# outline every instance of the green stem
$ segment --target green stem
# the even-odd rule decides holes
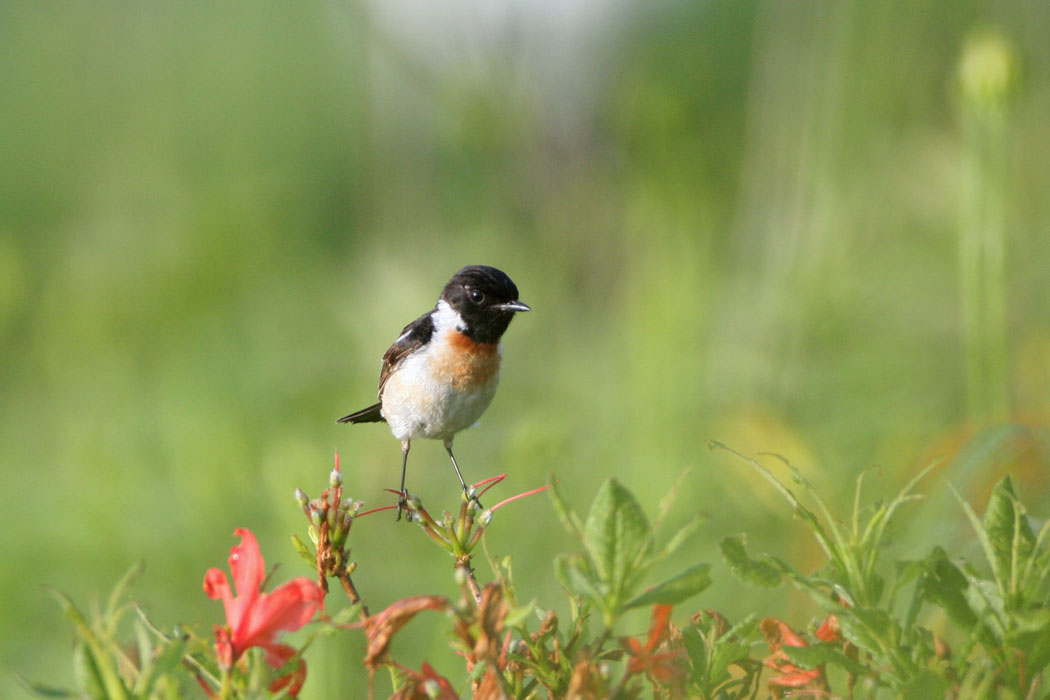
[[[221,700],[229,700],[233,697],[232,692],[232,674],[230,668],[223,668],[221,676],[221,685],[218,697]]]

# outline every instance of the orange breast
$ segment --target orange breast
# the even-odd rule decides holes
[[[477,343],[456,329],[447,334],[447,350],[437,357],[433,373],[459,391],[483,388],[498,377],[500,365],[500,355],[498,343]]]

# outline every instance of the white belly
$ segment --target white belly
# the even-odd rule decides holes
[[[397,371],[389,377],[383,389],[382,412],[395,437],[402,441],[420,438],[449,439],[458,432],[475,424],[490,404],[495,394],[499,379],[499,353],[466,361],[470,368],[469,377],[477,377],[480,381],[464,381],[464,360],[460,354],[457,363],[449,363],[447,357],[440,357],[434,352],[423,351],[407,357]]]

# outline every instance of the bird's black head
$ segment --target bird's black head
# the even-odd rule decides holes
[[[441,298],[457,311],[464,321],[466,326],[463,332],[474,341],[485,343],[498,342],[516,312],[529,311],[530,307],[519,301],[517,287],[505,273],[493,267],[476,265],[463,267],[455,274],[443,290]]]

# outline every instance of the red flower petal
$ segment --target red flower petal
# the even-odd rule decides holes
[[[770,679],[768,684],[783,687],[792,687],[792,688],[805,686],[818,679],[820,675],[820,671],[816,669],[808,670],[796,670]]]
[[[234,633],[240,647],[265,646],[275,643],[280,631],[296,631],[313,618],[318,609],[323,607],[323,593],[315,582],[304,577],[298,577],[281,585],[270,594],[261,593],[243,616],[240,628]]]
[[[220,664],[228,668],[251,646],[278,649],[277,639],[281,632],[299,630],[323,605],[324,592],[316,583],[304,577],[294,579],[277,588],[273,593],[267,594],[259,590],[265,571],[265,564],[253,534],[248,529],[237,529],[234,534],[242,538],[241,543],[231,548],[229,563],[236,589],[235,597],[225,574],[217,569],[209,569],[204,580],[204,590],[209,597],[223,600],[227,621],[227,627],[216,627],[216,649]]]
[[[760,628],[770,647],[771,651],[777,651],[782,645],[793,646],[808,646],[807,642],[790,628],[787,624],[780,620],[775,618],[766,618],[760,624]]]
[[[228,668],[235,662],[234,647],[228,629],[225,627],[216,625],[214,629],[216,640],[216,647],[217,659],[221,667]]]
[[[661,683],[667,684],[672,681],[676,672],[675,661],[684,651],[679,649],[653,654],[667,632],[669,625],[669,619],[673,606],[669,605],[653,605],[651,621],[647,642],[644,646],[635,638],[625,637],[621,639],[631,658],[628,661],[627,668],[629,675],[645,672]]]
[[[660,604],[653,606],[649,634],[646,647],[647,651],[653,651],[657,646],[668,628],[669,620],[673,607],[672,605]]]
[[[307,668],[305,660],[300,659],[297,668],[293,671],[275,680],[268,686],[268,690],[275,693],[287,687],[286,694],[291,697],[296,697],[305,681]],[[285,665],[296,653],[295,649],[288,645],[279,644],[265,647],[265,661],[273,668],[278,669]]]
[[[234,535],[242,538],[241,544],[231,548],[229,563],[233,578],[237,596],[242,599],[250,599],[258,595],[261,584],[265,577],[265,563],[261,555],[256,538],[251,531],[243,528],[239,528],[234,531]]]
[[[230,588],[228,580],[224,572],[216,568],[207,570],[203,584],[205,593],[212,599],[217,599],[221,598],[224,602],[232,598],[232,592]]]
[[[840,638],[840,627],[839,622],[836,616],[832,614],[827,616],[819,628],[815,631],[815,636],[819,639],[826,642],[834,641]]]

